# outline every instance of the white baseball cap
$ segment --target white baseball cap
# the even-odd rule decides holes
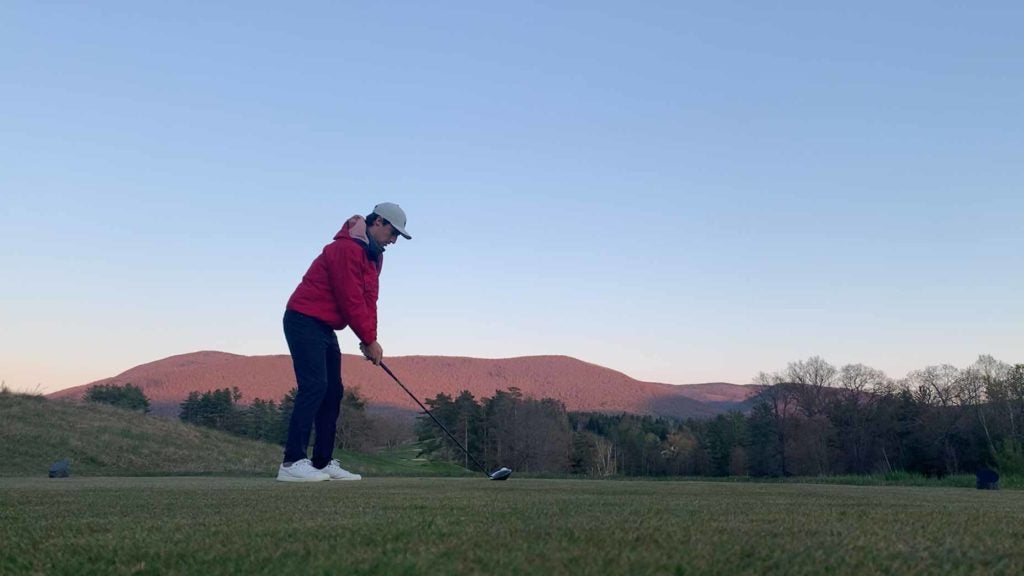
[[[373,211],[393,225],[400,234],[407,239],[411,239],[411,236],[406,232],[405,227],[407,223],[407,218],[405,212],[401,209],[399,205],[394,203],[385,202],[376,205]]]

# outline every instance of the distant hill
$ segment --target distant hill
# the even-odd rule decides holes
[[[385,362],[421,400],[445,393],[453,396],[467,389],[478,399],[492,396],[496,391],[514,387],[535,398],[554,398],[563,402],[569,411],[592,411],[678,417],[708,417],[732,409],[743,409],[745,401],[758,392],[758,387],[723,383],[675,385],[639,381],[613,370],[565,356],[540,356],[499,359],[429,356],[388,357]],[[177,414],[178,407],[191,391],[238,387],[245,402],[255,399],[278,400],[295,385],[291,362],[288,355],[246,356],[213,351],[203,351],[174,356],[135,367],[115,376],[50,394],[55,398],[80,398],[88,387],[95,384],[134,384],[142,388],[158,413]],[[414,402],[380,369],[358,356],[345,354],[342,362],[343,380],[346,387],[357,387],[372,408],[379,410],[420,411]]]

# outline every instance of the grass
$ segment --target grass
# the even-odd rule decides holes
[[[421,447],[419,443],[413,443],[371,454],[352,452],[342,452],[339,458],[344,466],[365,475],[377,477],[398,476],[433,476],[464,477],[473,476],[474,472],[450,463],[430,460],[420,456]]]
[[[886,474],[803,477],[795,480],[802,483],[835,484],[870,486],[903,486],[926,487],[966,488],[975,488],[977,478],[972,474],[963,474],[949,475],[941,478],[929,477],[920,474],[904,472],[895,472]],[[1001,475],[1000,480],[1000,487],[1004,489],[1019,490],[1024,488],[1024,477],[1011,475]]]
[[[863,475],[807,476],[781,477],[777,478],[759,477],[688,477],[687,480],[700,481],[734,483],[738,482],[820,484],[866,486],[893,486],[949,488],[975,488],[976,478],[973,474],[963,474],[949,475],[941,478],[925,476],[921,474],[899,471],[894,473]],[[1001,489],[1019,490],[1024,489],[1024,477],[1012,475],[1003,475],[1000,479]],[[680,478],[665,478],[669,480],[677,480]]]
[[[0,574],[427,574],[1018,574],[1023,573],[1024,493],[936,488],[839,486],[833,485],[516,479],[498,483],[481,478],[370,478],[361,482],[290,485],[257,478],[75,478],[63,480],[0,479]]]

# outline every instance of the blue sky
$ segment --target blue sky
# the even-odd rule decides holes
[[[933,363],[969,364],[982,352],[1010,362],[1024,362],[1024,113],[1024,6],[1018,2],[900,2],[831,6],[821,2],[592,3],[304,3],[83,3],[7,2],[0,10],[0,268],[0,377],[10,388],[52,390],[89,382],[168,355],[208,349],[244,354],[287,354],[280,324],[284,303],[310,262],[347,217],[391,200],[406,208],[413,237],[389,250],[382,280],[380,340],[387,355],[431,354],[488,357],[565,354],[661,383],[749,382],[754,373],[818,354],[837,365],[859,361],[898,376]],[[342,348],[355,352],[355,337],[345,331]]]

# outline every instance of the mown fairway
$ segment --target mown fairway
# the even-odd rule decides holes
[[[501,484],[481,478],[406,478],[371,479],[353,483],[289,485],[253,478],[150,478],[0,479],[0,573],[94,574],[121,573],[268,574],[578,573],[586,574],[1024,574],[1024,492],[982,492],[963,489],[659,482],[540,480],[514,478]]]

